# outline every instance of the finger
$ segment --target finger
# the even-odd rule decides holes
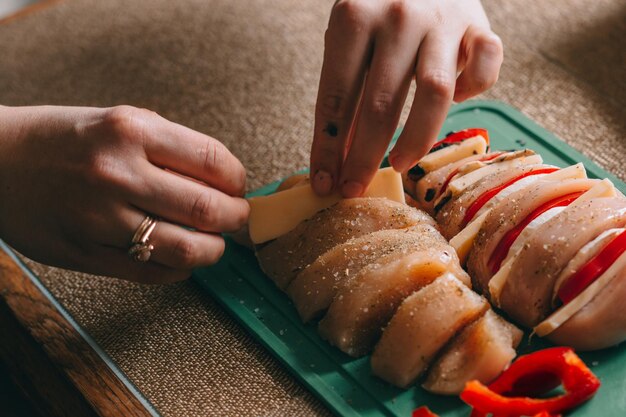
[[[190,270],[197,267],[211,265],[217,262],[223,254],[225,247],[224,239],[219,234],[205,233],[186,229],[180,226],[173,224],[166,220],[160,218],[149,237],[149,243],[155,247],[151,252],[150,262],[154,262],[178,270]],[[133,235],[145,217],[145,214],[133,208],[127,207],[120,214],[118,223],[108,235],[107,245],[127,251],[130,247]]]
[[[136,134],[140,135],[149,161],[160,167],[167,168],[206,183],[230,195],[242,196],[245,190],[245,169],[239,160],[221,143],[213,138],[162,118],[154,113],[126,107],[117,107],[111,111],[123,114],[115,116],[124,123],[136,126]]]
[[[415,164],[430,148],[437,137],[451,104],[454,90],[459,41],[461,36],[456,37],[452,34],[431,32],[425,38],[419,49],[416,70],[416,92],[407,121],[395,147],[390,153],[389,159],[396,171],[403,172]]]
[[[141,187],[136,187],[128,198],[130,203],[144,211],[186,226],[209,232],[230,232],[238,230],[246,223],[249,213],[249,205],[245,199],[237,197],[232,197],[216,189],[195,182],[155,167],[144,162],[146,166],[140,169],[144,176],[144,180]]]
[[[362,87],[370,52],[370,28],[367,23],[372,19],[371,12],[363,8],[362,3],[339,1],[333,9],[328,28],[326,32],[324,58],[316,104],[314,134],[311,152],[310,166],[313,189],[320,195],[325,195],[331,192],[336,184],[341,165],[344,159],[346,146],[350,135],[350,129]]]
[[[423,35],[417,25],[410,24],[410,11],[400,3],[388,10],[390,25],[388,30],[383,30],[377,38],[373,59],[367,78],[353,139],[341,172],[342,193],[344,197],[355,197],[361,195],[373,177],[381,162],[388,145],[397,127],[400,116],[410,85],[415,64],[417,47]]]
[[[463,52],[467,58],[465,68],[457,80],[454,97],[455,101],[460,102],[472,97],[488,89],[495,84],[498,78],[501,65],[503,61],[503,47],[500,38],[489,29],[474,26],[470,26],[464,35],[462,43]]]

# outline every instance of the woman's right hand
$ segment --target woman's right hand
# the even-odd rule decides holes
[[[42,106],[38,107],[0,107],[0,237],[22,253],[43,263],[100,275],[112,276],[145,283],[165,283],[187,278],[192,268],[215,263],[224,252],[224,242],[219,233],[239,230],[247,221],[249,206],[242,197],[245,189],[245,170],[241,163],[217,140],[167,120],[150,111],[126,106],[106,109]],[[150,260],[145,263],[134,262],[127,254],[134,232],[148,213],[161,218],[149,239],[154,246]]]

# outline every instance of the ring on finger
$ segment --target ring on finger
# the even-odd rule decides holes
[[[136,262],[146,262],[150,259],[152,250],[154,250],[154,245],[149,243],[150,236],[157,224],[158,218],[148,214],[143,220],[135,232],[131,242],[132,244],[128,251],[128,255]]]

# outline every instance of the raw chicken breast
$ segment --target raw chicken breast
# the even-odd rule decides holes
[[[574,304],[586,295],[587,291],[597,291],[591,300],[587,302],[563,324],[546,336],[555,343],[570,346],[577,350],[595,350],[610,347],[626,340],[626,308],[624,304],[626,297],[626,253],[623,253],[607,271],[586,289],[576,298],[565,305],[562,309]],[[554,315],[558,314],[562,311],[558,310]]]
[[[339,290],[349,284],[356,275],[366,266],[377,262],[380,257],[393,253],[398,254],[405,254],[417,247],[425,234],[436,233],[431,225],[425,224],[419,224],[405,229],[399,229],[381,230],[351,239],[344,243],[333,247],[319,257],[296,277],[287,288],[287,292],[294,303],[302,320],[306,322],[317,317],[328,308]]]
[[[533,327],[549,315],[552,310],[552,296],[555,283],[560,273],[581,248],[607,229],[623,227],[626,223],[626,199],[619,197],[592,199],[582,204],[573,204],[559,214],[548,221],[533,233],[512,263],[511,270],[504,284],[499,298],[501,307],[514,319],[525,326]]]
[[[489,259],[505,234],[521,222],[539,206],[560,196],[576,192],[588,190],[600,181],[586,179],[565,180],[557,184],[553,182],[540,180],[521,190],[512,194],[506,199],[494,206],[485,219],[470,251],[467,262],[467,269],[471,276],[474,287],[479,293],[489,296],[488,285],[493,274],[488,265]]]
[[[434,215],[434,203],[442,187],[450,174],[451,174],[460,167],[469,162],[476,161],[491,154],[476,154],[456,161],[436,170],[426,174],[423,178],[419,180],[415,186],[414,197],[419,204],[421,208],[431,215]]]
[[[525,165],[515,166],[508,170],[494,173],[485,177],[459,195],[453,198],[441,208],[436,217],[442,233],[447,239],[451,239],[456,235],[465,227],[464,218],[468,209],[482,194],[511,180],[516,177],[530,172],[552,167],[548,165]],[[526,178],[533,178],[531,176]]]
[[[522,331],[500,317],[490,309],[482,317],[467,327],[450,342],[437,360],[429,369],[427,378],[422,386],[427,390],[438,394],[451,395],[458,395],[463,389],[466,382],[475,379],[487,384],[497,377],[510,363],[516,356],[515,349],[520,342],[523,335]]]
[[[446,272],[450,272],[455,275],[467,285],[470,281],[468,276],[461,268],[455,252],[433,228],[431,233],[425,233],[420,241],[410,251],[394,253],[381,257],[378,261],[363,268],[350,284],[338,291],[325,317],[320,321],[319,332],[322,337],[346,353],[352,356],[360,356],[369,352],[377,341],[383,328],[392,316],[403,299],[415,291],[430,283],[436,278]]]
[[[294,229],[286,234],[272,241],[258,247],[256,254],[261,268],[281,289],[285,289],[295,276],[327,250],[350,239],[378,230],[389,229],[401,229],[420,223],[434,224],[434,220],[424,212],[400,203],[383,198],[356,198],[342,200],[327,209],[323,210],[301,223]]]
[[[400,387],[407,387],[423,373],[436,355],[454,335],[483,314],[490,307],[486,300],[471,290],[452,274],[446,274],[404,300],[387,326],[371,357],[371,364],[373,373],[383,379]]]

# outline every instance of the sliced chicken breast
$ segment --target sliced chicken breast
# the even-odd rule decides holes
[[[537,165],[522,165],[514,166],[505,171],[496,172],[483,178],[458,196],[453,198],[441,208],[436,217],[442,233],[447,239],[451,239],[461,231],[467,225],[464,221],[467,211],[474,202],[482,195],[486,192],[507,182],[521,175],[527,174],[534,171],[541,171],[547,168],[554,168],[548,165],[539,164]],[[528,186],[528,181],[534,180],[533,176],[529,176],[527,181],[523,183]]]
[[[369,352],[380,336],[382,330],[394,313],[399,304],[413,292],[432,282],[437,277],[447,272],[451,272],[466,285],[470,282],[468,275],[461,269],[455,253],[438,233],[424,236],[417,246],[406,253],[394,253],[381,257],[378,261],[363,268],[350,284],[338,291],[326,314],[319,324],[319,332],[322,337],[344,352],[352,356],[360,356]]]
[[[380,230],[369,234],[351,239],[330,249],[319,257],[296,277],[287,288],[287,292],[294,303],[302,320],[306,322],[321,315],[330,305],[338,291],[349,284],[352,280],[365,266],[376,263],[382,257],[391,253],[402,255],[415,250],[424,239],[424,235],[438,233],[430,224],[419,224],[405,229]]]
[[[371,357],[372,370],[374,374],[391,383],[400,387],[407,387],[421,376],[436,355],[454,335],[483,314],[490,307],[486,300],[472,291],[452,274],[446,274],[404,300],[387,326]]]
[[[626,340],[626,308],[623,303],[626,298],[626,253],[624,253],[608,270],[576,298],[553,314],[555,316],[567,313],[566,308],[573,308],[576,312],[571,317],[553,331],[546,336],[555,343],[570,346],[577,350],[585,351],[603,349],[620,343]]]
[[[482,317],[462,330],[446,347],[435,362],[429,369],[427,378],[422,386],[428,391],[445,395],[457,395],[462,391],[466,383],[471,380],[478,380],[485,384],[489,383],[507,368],[516,355],[515,349],[520,342],[523,334],[518,328],[504,320],[490,309]]]
[[[540,180],[510,195],[495,206],[489,211],[474,241],[467,260],[467,269],[471,276],[475,290],[489,297],[488,285],[493,273],[488,264],[491,256],[505,234],[527,218],[535,209],[543,204],[561,196],[590,189],[599,180],[579,179],[563,181],[557,184],[553,182]]]
[[[295,276],[327,250],[350,239],[378,230],[389,229],[401,229],[420,223],[434,224],[434,220],[424,212],[400,203],[383,198],[355,198],[340,201],[329,208],[321,211],[298,225],[295,229],[276,239],[258,247],[256,254],[261,268],[281,289],[285,289]]]
[[[503,285],[499,299],[501,308],[519,323],[532,328],[549,315],[552,310],[552,296],[556,281],[561,272],[580,249],[607,229],[623,227],[626,223],[626,199],[619,197],[593,199],[582,204],[573,204],[556,216],[547,221],[528,238],[525,245],[513,261],[509,274]]]
[[[450,175],[456,170],[467,163],[481,159],[486,157],[491,154],[476,154],[448,164],[443,167],[428,173],[416,183],[413,195],[416,200],[420,205],[421,208],[431,215],[434,215],[434,203],[442,187]]]

